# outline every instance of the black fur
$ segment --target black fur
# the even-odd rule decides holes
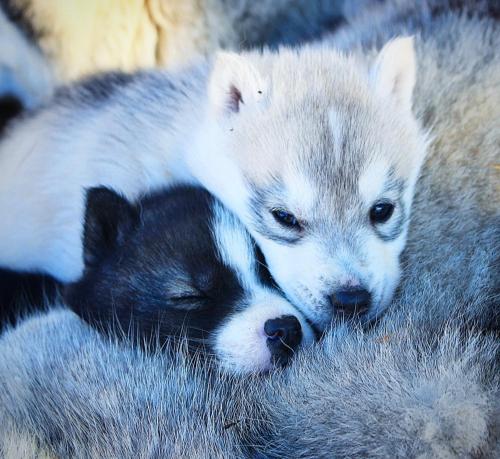
[[[18,116],[23,110],[23,105],[20,99],[14,95],[10,94],[4,94],[0,96],[0,135],[2,134],[5,128],[10,121],[12,119]]]
[[[0,268],[0,329],[6,324],[14,325],[18,318],[35,310],[43,309],[49,304],[55,301],[59,293],[61,286],[56,280],[49,276],[35,273],[20,273],[8,269]]]
[[[229,314],[245,303],[245,292],[232,269],[220,261],[210,228],[214,199],[205,190],[189,187],[179,187],[144,198],[135,206],[109,189],[101,187],[89,190],[87,197],[87,210],[84,235],[86,270],[82,279],[68,287],[65,294],[65,302],[84,319],[107,332],[143,337],[149,345],[151,339],[158,339],[160,345],[173,337],[185,336],[194,347],[209,346],[211,334]]]

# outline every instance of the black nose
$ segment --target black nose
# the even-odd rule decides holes
[[[360,288],[344,288],[336,291],[330,298],[331,303],[336,312],[350,316],[360,315],[366,312],[370,306],[371,296],[367,290]]]
[[[302,333],[300,323],[296,317],[291,315],[287,315],[274,319],[267,320],[264,325],[264,330],[267,336],[267,345],[270,350],[272,359],[274,364],[282,366],[286,365],[302,340]]]

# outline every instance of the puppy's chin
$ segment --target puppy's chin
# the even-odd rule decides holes
[[[266,344],[267,338],[264,336],[259,337],[255,336],[253,340],[248,342],[248,345],[238,347],[235,345],[232,349],[228,349],[223,353],[217,352],[217,357],[222,367],[234,374],[241,374],[264,373],[270,371],[274,366],[271,353]],[[223,339],[227,339],[226,335]]]
[[[269,345],[270,336],[264,329],[266,322],[283,317],[293,317],[300,323],[301,333],[300,344],[293,351],[310,344],[314,341],[314,333],[309,325],[303,317],[290,303],[273,293],[259,298],[240,312],[234,314],[216,330],[213,341],[215,353],[222,367],[234,373],[241,374],[266,372],[274,368],[277,362],[276,356],[270,350],[274,347]]]

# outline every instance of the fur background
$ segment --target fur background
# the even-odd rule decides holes
[[[27,109],[31,109],[49,100],[57,87],[99,72],[115,70],[130,72],[142,69],[161,68],[174,69],[189,65],[220,48],[236,50],[262,46],[274,46],[284,43],[292,44],[318,37],[342,21],[342,0],[107,0],[0,0],[0,130],[5,108],[2,95],[15,95]]]
[[[3,333],[0,339],[0,455],[10,457],[257,457],[500,457],[499,240],[498,153],[500,149],[500,32],[493,1],[476,3],[473,15],[452,9],[462,2],[389,0],[362,7],[361,12],[345,18],[348,24],[328,39],[333,45],[349,48],[360,43],[369,49],[399,34],[415,34],[419,68],[414,110],[433,131],[431,150],[417,190],[401,288],[389,312],[367,331],[341,323],[313,348],[299,354],[291,367],[260,378],[239,379],[220,373],[214,365],[197,365],[181,351],[147,357],[132,348],[103,339],[68,311],[58,310],[28,319],[16,328]]]
[[[96,0],[54,0],[47,2],[36,0],[1,0],[0,7],[10,19],[18,23],[26,36],[35,39],[42,53],[51,64],[58,81],[67,82],[99,71],[112,70],[132,71],[143,68],[165,67],[172,68],[182,66],[201,56],[209,54],[219,47],[237,49],[280,43],[292,43],[316,37],[340,20],[343,0],[184,0]],[[0,45],[0,56],[9,51]]]

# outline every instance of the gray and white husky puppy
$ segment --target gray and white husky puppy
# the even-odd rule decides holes
[[[370,65],[323,45],[243,54],[221,53],[214,60],[178,74],[155,72],[127,76],[119,74],[105,75],[59,92],[53,103],[14,125],[0,145],[0,264],[12,269],[44,271],[65,282],[77,279],[83,268],[81,236],[84,210],[84,188],[97,185],[109,186],[132,199],[173,179],[200,183],[216,196],[242,220],[263,251],[271,273],[290,300],[300,306],[309,319],[323,329],[335,314],[363,314],[368,319],[375,317],[389,304],[400,277],[399,255],[404,248],[415,184],[426,152],[427,137],[412,112],[412,94],[416,76],[416,61],[412,38],[401,38],[388,42]]]

